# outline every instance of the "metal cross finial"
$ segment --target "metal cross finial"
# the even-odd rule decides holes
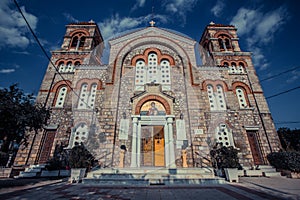
[[[152,19],[149,23],[151,26],[152,27],[154,27],[155,23]]]

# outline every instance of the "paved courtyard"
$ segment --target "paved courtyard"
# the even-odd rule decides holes
[[[280,177],[268,178],[261,177],[259,178],[241,178],[239,183],[199,186],[195,185],[175,186],[149,186],[145,187],[129,186],[105,186],[81,184],[71,184],[65,181],[57,180],[45,181],[31,185],[4,188],[0,189],[0,199],[17,199],[21,200],[44,199],[50,200],[54,199],[61,200],[65,199],[68,200],[78,199],[82,200],[86,199],[93,200],[109,199],[126,200],[133,199],[153,200],[151,199],[174,200],[206,199],[215,200],[220,199],[224,200],[239,199],[244,200],[253,199],[257,200],[262,199],[300,199],[300,180],[290,179]]]

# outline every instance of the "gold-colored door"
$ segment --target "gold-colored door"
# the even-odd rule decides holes
[[[141,146],[141,165],[144,166],[165,166],[164,151],[164,135],[163,126],[143,126],[142,129],[142,136],[141,141],[142,139]]]

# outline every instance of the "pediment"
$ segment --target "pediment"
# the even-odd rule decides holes
[[[141,29],[128,33],[125,34],[118,37],[114,38],[109,41],[110,45],[114,45],[120,43],[127,42],[125,41],[133,40],[138,38],[153,37],[163,37],[171,39],[175,41],[179,41],[185,43],[189,45],[195,45],[196,41],[182,34],[174,32],[171,30],[158,28],[156,27],[146,27],[148,28]]]

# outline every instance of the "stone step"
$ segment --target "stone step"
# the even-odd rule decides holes
[[[20,174],[16,177],[19,178],[23,178],[36,177],[37,175],[37,173],[35,172],[20,172]]]
[[[269,171],[265,171],[267,172],[263,172],[263,176],[268,177],[276,177],[281,176],[281,172],[278,172],[274,171],[276,172]]]
[[[136,185],[140,186],[157,185],[184,185],[188,184],[201,185],[222,184],[226,183],[225,182],[225,179],[221,178],[207,179],[187,179],[171,178],[155,179],[151,179],[123,178],[118,178],[120,179],[115,178],[111,179],[112,178],[106,178],[96,179],[84,178],[83,181],[84,184],[88,184],[107,185]]]

